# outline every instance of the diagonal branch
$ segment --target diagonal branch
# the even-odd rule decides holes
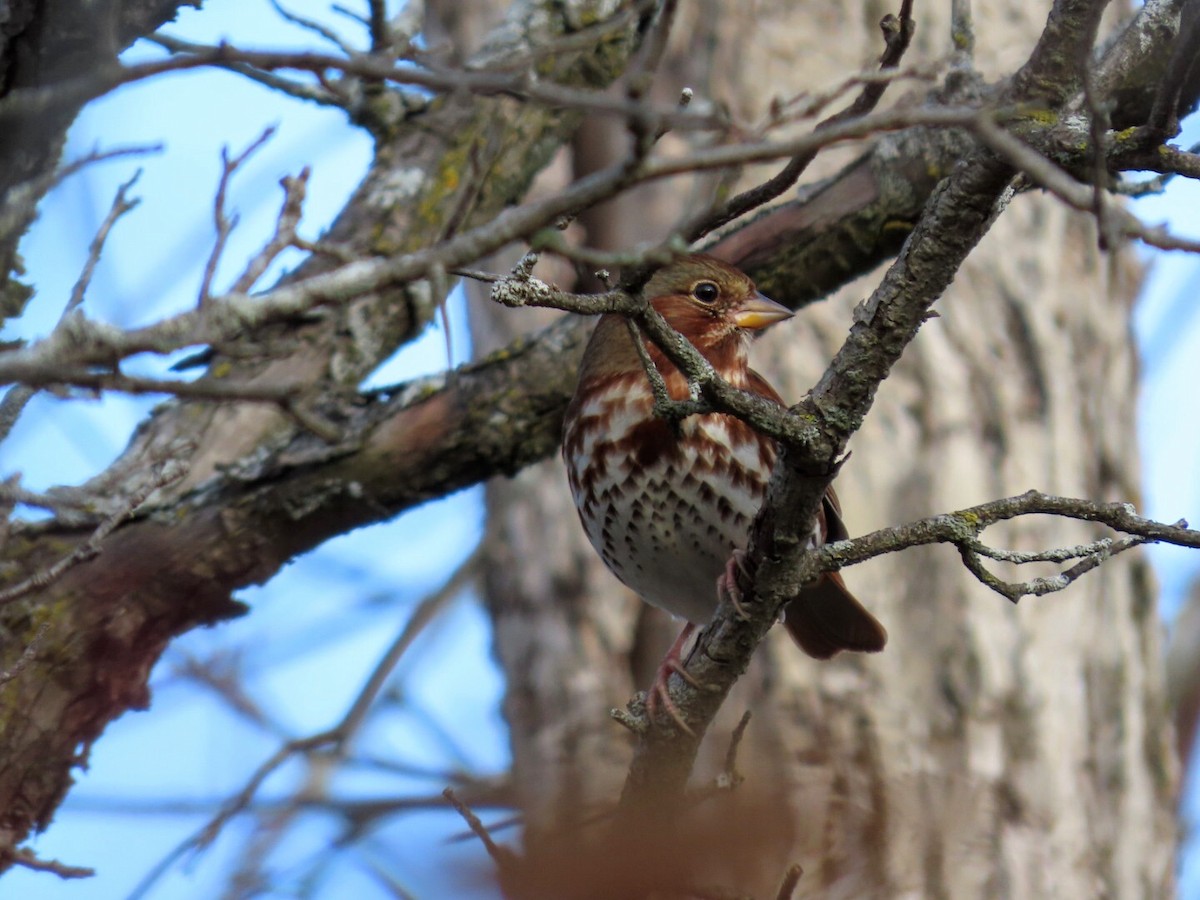
[[[626,816],[663,815],[679,803],[703,735],[727,695],[795,589],[795,578],[822,499],[849,441],[872,406],[877,389],[919,329],[965,259],[1006,204],[1015,170],[985,150],[977,150],[964,160],[928,200],[923,215],[878,288],[855,312],[855,323],[833,362],[809,396],[792,410],[808,428],[801,441],[780,440],[781,452],[763,505],[752,528],[741,605],[747,614],[723,599],[686,665],[688,674],[703,690],[676,678],[671,693],[692,733],[682,732],[667,720],[650,721],[639,739],[621,802]],[[1105,3],[1097,0],[1057,0],[1037,46],[1005,95],[1009,102],[1021,103],[1031,99],[1058,105],[1073,97]]]

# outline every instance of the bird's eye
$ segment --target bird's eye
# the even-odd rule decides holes
[[[720,291],[718,287],[715,283],[708,281],[703,281],[696,284],[692,290],[692,296],[700,302],[706,305],[710,305],[716,302],[720,295]]]

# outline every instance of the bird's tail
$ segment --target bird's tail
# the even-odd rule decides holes
[[[785,627],[805,653],[817,659],[828,659],[843,650],[866,652],[878,652],[886,645],[887,633],[883,626],[850,592],[838,572],[826,573],[819,581],[804,588],[785,608]]]

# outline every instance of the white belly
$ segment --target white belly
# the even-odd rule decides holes
[[[573,465],[570,453],[566,458],[572,492],[589,540],[613,572],[646,601],[697,624],[707,623],[717,603],[716,582],[732,552],[746,545],[750,524],[761,503],[774,454],[773,446],[766,455],[758,439],[738,439],[721,416],[692,417],[680,423],[677,435],[661,422],[661,451],[638,458],[630,450],[627,442],[634,428],[644,423],[650,406],[628,396],[598,399],[584,407],[565,439],[568,447],[574,441],[584,457],[596,461],[585,473]],[[602,412],[608,427],[602,432],[595,423]]]

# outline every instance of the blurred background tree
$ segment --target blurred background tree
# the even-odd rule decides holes
[[[507,269],[551,216],[505,235],[495,225],[515,203],[544,204],[630,155],[625,109],[670,109],[685,87],[695,99],[653,153],[674,160],[708,147],[801,135],[860,88],[821,93],[876,63],[883,4],[428,2],[351,10],[208,5],[162,30],[176,38],[134,44],[114,70],[113,54],[163,25],[178,4],[14,4],[2,125],[9,310],[32,284],[38,293],[5,337],[41,338],[53,330],[120,184],[140,165],[142,206],[115,222],[81,310],[133,333],[123,348],[164,352],[130,358],[87,332],[51,359],[11,347],[4,402],[6,500],[20,518],[4,548],[8,590],[36,575],[35,589],[3,606],[3,818],[14,893],[35,896],[363,895],[495,896],[495,872],[440,795],[450,783],[500,839],[541,863],[613,807],[630,760],[632,737],[606,714],[647,683],[676,626],[617,586],[582,539],[553,447],[583,329],[536,332],[550,319],[489,304],[484,290],[454,291],[447,268]],[[1123,554],[1063,593],[1010,606],[982,587],[947,547],[882,556],[846,575],[893,636],[884,654],[814,663],[773,633],[708,735],[695,775],[700,785],[717,775],[743,709],[755,713],[739,751],[740,786],[720,815],[756,817],[691,868],[693,883],[770,897],[790,864],[803,865],[797,896],[1172,894],[1177,779],[1153,580],[1143,555]],[[997,220],[882,388],[837,484],[853,535],[1034,488],[1097,500],[1137,499],[1136,360],[1130,322],[1141,269],[1129,246],[1053,195],[1023,190]],[[755,346],[755,362],[792,402],[816,383],[937,184],[976,149],[967,130],[918,125],[826,149],[781,204],[711,244],[802,315]],[[1081,22],[1105,3],[970,6],[960,1],[918,10],[919,30],[883,105],[906,110],[988,103],[1030,56],[1052,14],[1047,46],[1091,46]],[[779,161],[653,182],[576,209],[569,245],[626,253],[660,242],[714,201],[772,176]],[[1113,49],[1095,69],[1092,104],[1120,127],[1150,124],[1165,87],[1190,84],[1166,69],[1182,3],[1112,10],[1105,34],[1146,34],[1136,66]],[[1013,522],[996,542],[1026,551],[1089,541],[1095,529],[1049,518]],[[66,161],[171,137],[165,156],[97,162],[62,180],[33,222],[34,203],[51,187],[68,125]],[[279,224],[280,177],[295,207],[310,163],[300,237],[278,253],[259,253]],[[565,287],[595,288],[590,265],[549,256],[537,273]],[[188,75],[145,77],[110,93],[135,67],[168,58]],[[1151,499],[1150,511],[1172,521],[1195,506],[1195,493]],[[572,856],[554,896],[595,889]],[[36,869],[94,865],[99,875],[79,884]],[[447,381],[434,374],[468,354],[485,363]],[[1150,325],[1182,318],[1162,300],[1140,311]],[[285,61],[238,53],[267,47],[299,53]],[[1182,686],[1195,646],[1175,642]],[[1116,158],[1112,169],[1149,168],[1148,155]],[[1054,158],[1090,179],[1087,156]],[[206,369],[170,369],[207,348]],[[213,253],[213,193],[225,204]],[[484,491],[454,492],[496,473]],[[181,394],[158,407],[145,393]]]

